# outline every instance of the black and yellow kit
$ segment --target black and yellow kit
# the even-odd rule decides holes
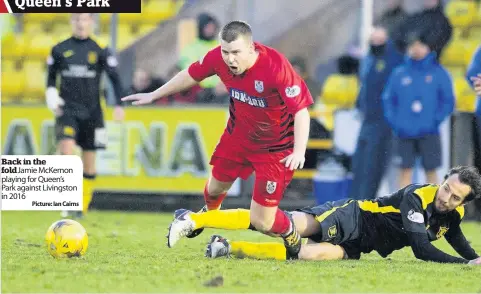
[[[461,206],[447,213],[437,213],[434,202],[439,186],[433,185],[410,185],[392,194],[372,200],[356,200],[348,199],[330,202],[314,207],[301,209],[300,211],[313,215],[320,224],[322,232],[309,238],[316,242],[327,242],[342,246],[350,259],[359,259],[362,253],[378,252],[382,257],[386,257],[394,251],[407,246],[411,247],[416,257],[423,260],[451,263],[465,263],[478,257],[465,238],[460,227],[460,223],[464,215],[464,207]],[[444,237],[463,258],[451,256],[435,248],[430,242]]]
[[[60,76],[59,96],[64,100],[63,113],[56,121],[56,135],[58,140],[65,138],[74,138],[83,150],[92,150],[105,147],[104,137],[105,135],[103,114],[100,101],[101,91],[101,74],[105,71],[112,83],[117,101],[117,106],[121,104],[121,97],[122,89],[117,71],[117,60],[110,50],[102,46],[91,38],[81,39],[71,37],[54,46],[48,59],[48,74],[47,87],[57,87],[57,76]]]

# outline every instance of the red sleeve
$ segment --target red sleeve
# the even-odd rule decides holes
[[[216,74],[215,70],[215,66],[218,62],[220,57],[220,47],[216,47],[210,51],[199,60],[191,64],[188,68],[188,72],[191,77],[198,82],[199,82],[207,78]]]
[[[305,82],[295,71],[290,63],[285,59],[280,59],[280,65],[277,72],[276,83],[276,87],[282,98],[286,104],[290,113],[294,114],[303,109],[304,108],[311,106],[314,102],[310,92]]]

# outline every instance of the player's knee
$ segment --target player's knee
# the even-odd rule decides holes
[[[75,143],[76,142],[70,139],[65,139],[67,140],[62,140],[59,144],[59,151],[61,155],[73,155],[74,151]]]
[[[304,212],[297,211],[293,211],[289,213],[291,214],[293,220],[296,225],[301,223],[304,222],[304,221],[306,217]]]
[[[321,228],[318,221],[316,220],[314,216],[300,211],[292,211],[290,213],[295,226],[298,232],[301,236],[302,237],[310,236],[318,234],[321,230]]]
[[[228,191],[231,185],[231,183],[226,183],[220,182],[214,179],[211,179],[207,187],[207,191],[210,198],[215,198],[220,197],[220,196]]]
[[[214,200],[222,196],[222,194],[227,193],[227,190],[220,187],[215,187],[213,188],[207,189],[208,195],[210,199],[214,199]]]

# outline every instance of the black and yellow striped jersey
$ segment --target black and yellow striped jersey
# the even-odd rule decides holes
[[[362,229],[361,248],[362,252],[367,253],[373,250],[377,251],[381,256],[386,257],[394,251],[407,246],[412,246],[412,240],[409,238],[414,234],[427,235],[428,240],[431,242],[441,238],[451,230],[458,230],[461,221],[464,215],[464,207],[461,206],[454,210],[447,213],[441,213],[437,212],[434,206],[434,202],[439,186],[423,184],[425,185],[410,185],[390,195],[372,200],[360,200],[358,203],[361,213],[362,223]]]

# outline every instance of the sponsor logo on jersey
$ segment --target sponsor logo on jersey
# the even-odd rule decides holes
[[[234,99],[244,103],[246,103],[252,106],[262,108],[266,108],[267,106],[267,102],[265,98],[250,96],[244,92],[236,89],[231,88],[230,91],[230,96]]]
[[[89,70],[88,66],[79,64],[68,64],[68,69],[64,70],[62,70],[61,75],[62,77],[77,78],[94,78],[97,76],[97,72],[94,70]]]

